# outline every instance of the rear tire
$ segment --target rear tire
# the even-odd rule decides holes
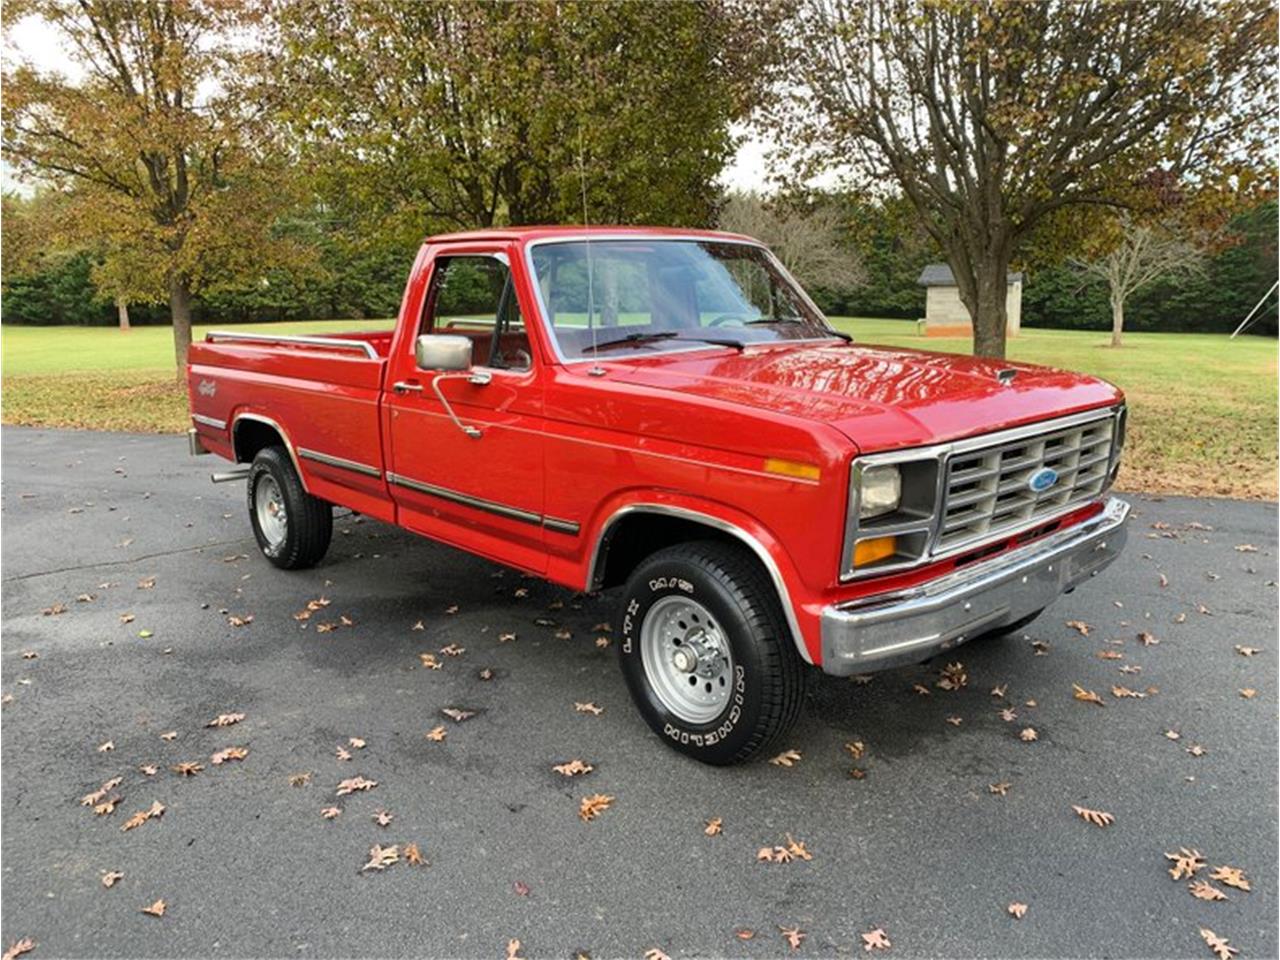
[[[794,643],[775,590],[754,556],[735,545],[701,540],[664,549],[644,560],[629,577],[621,599],[618,628],[620,664],[630,692],[644,720],[669,746],[704,763],[723,766],[738,763],[772,746],[791,729],[801,709],[807,672]]]
[[[303,569],[316,565],[326,553],[332,537],[332,508],[330,504],[307,493],[286,449],[280,445],[261,449],[254,458],[248,478],[247,489],[248,508],[252,527],[262,553],[271,563],[283,569]]]

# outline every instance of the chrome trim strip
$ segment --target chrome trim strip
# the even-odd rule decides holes
[[[937,484],[934,503],[933,528],[930,532],[929,548],[936,542],[942,523],[941,504],[947,459],[954,455],[1001,445],[1025,438],[1115,417],[1123,405],[1097,408],[1079,413],[940,444],[884,452],[855,457],[850,466],[849,492],[839,578],[844,583],[914,568],[1012,537],[1053,521],[1085,506],[1088,501],[1080,501],[1064,506],[1062,510],[1034,518],[1024,524],[1004,530],[990,537],[957,544],[945,550],[934,552],[928,551],[920,558],[855,572],[848,567],[854,542],[858,534],[857,507],[857,482],[862,470],[878,464],[923,460],[937,460]],[[1100,497],[1106,493],[1105,485]]]
[[[379,479],[382,475],[379,469],[362,463],[326,454],[300,447],[297,451],[299,457],[329,466],[348,470]]]
[[[774,559],[767,549],[752,535],[731,523],[701,512],[662,504],[634,503],[623,507],[613,513],[602,526],[593,548],[586,584],[587,591],[596,589],[597,579],[601,572],[601,562],[612,529],[619,520],[631,513],[645,513],[676,517],[702,523],[735,537],[749,547],[762,562],[769,574],[782,607],[794,643],[802,659],[809,664],[813,662],[804,641],[785,582]]]
[[[578,535],[580,531],[580,525],[576,522],[545,516],[542,522],[545,529],[574,536]]]
[[[709,231],[704,233],[670,236],[639,233],[595,234],[589,232],[551,236],[527,241],[524,247],[525,265],[538,309],[538,316],[553,353],[562,365],[603,362],[597,357],[566,358],[560,349],[533,263],[532,250],[538,246],[570,243],[626,241],[648,243],[659,241],[674,242],[713,242],[760,248],[785,278],[793,285],[807,305],[830,325],[829,321],[808,295],[767,246],[756,240],[729,237]],[[604,358],[609,362],[650,358],[700,350],[717,349],[715,345],[701,344],[685,348],[663,349],[630,357],[620,356]],[[833,340],[843,342],[841,337],[834,333],[830,337],[754,342],[746,344],[747,348],[759,346],[774,347],[806,343],[826,343]]]
[[[381,359],[371,343],[364,341],[330,337],[299,335],[277,335],[242,333],[227,331],[208,331],[204,341],[209,343],[224,342],[238,342],[267,345],[286,345],[290,344],[325,347],[336,350],[356,351],[363,352],[367,359]]]
[[[227,425],[225,420],[223,420],[207,416],[193,413],[190,418],[193,422],[219,430],[225,430]]]
[[[388,483],[440,498],[452,502],[515,520],[541,526],[544,522],[543,516],[536,513],[494,502],[416,480],[395,473],[387,472],[386,477]]]
[[[306,482],[302,472],[300,463],[289,435],[279,423],[273,419],[260,414],[249,412],[244,412],[236,415],[233,419],[231,427],[232,446],[234,454],[236,443],[236,431],[241,421],[248,420],[263,423],[273,428],[281,437],[285,445],[303,488],[308,492]]]

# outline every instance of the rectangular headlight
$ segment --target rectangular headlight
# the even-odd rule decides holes
[[[883,515],[898,509],[901,502],[902,488],[900,469],[896,464],[883,464],[870,467],[862,472],[858,498],[860,519],[867,519]]]

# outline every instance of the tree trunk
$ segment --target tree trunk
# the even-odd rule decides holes
[[[1122,338],[1124,319],[1124,304],[1123,299],[1113,295],[1111,299],[1112,313],[1113,317],[1112,328],[1111,347],[1122,347]]]
[[[957,284],[960,296],[970,315],[973,328],[973,351],[975,355],[1004,359],[1006,351],[1008,272],[1007,258],[992,255],[986,257],[965,270],[965,264],[955,262],[956,258],[952,258],[951,269]]]
[[[116,298],[116,303],[118,315],[119,330],[122,332],[128,332],[131,328],[127,300],[122,296]]]
[[[186,278],[175,275],[170,278],[169,289],[169,297],[174,336],[176,368],[176,377],[180,380],[185,379],[188,350],[192,340],[191,323],[191,293]]]

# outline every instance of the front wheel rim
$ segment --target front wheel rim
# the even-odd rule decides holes
[[[695,724],[709,723],[722,713],[730,697],[734,663],[727,636],[711,613],[699,602],[683,596],[668,596],[657,600],[645,615],[640,632],[640,651],[648,685],[663,706],[682,721]]]
[[[288,528],[288,519],[283,497],[275,480],[267,473],[259,478],[255,488],[254,499],[255,512],[259,528],[270,547],[277,547],[286,540]]]

